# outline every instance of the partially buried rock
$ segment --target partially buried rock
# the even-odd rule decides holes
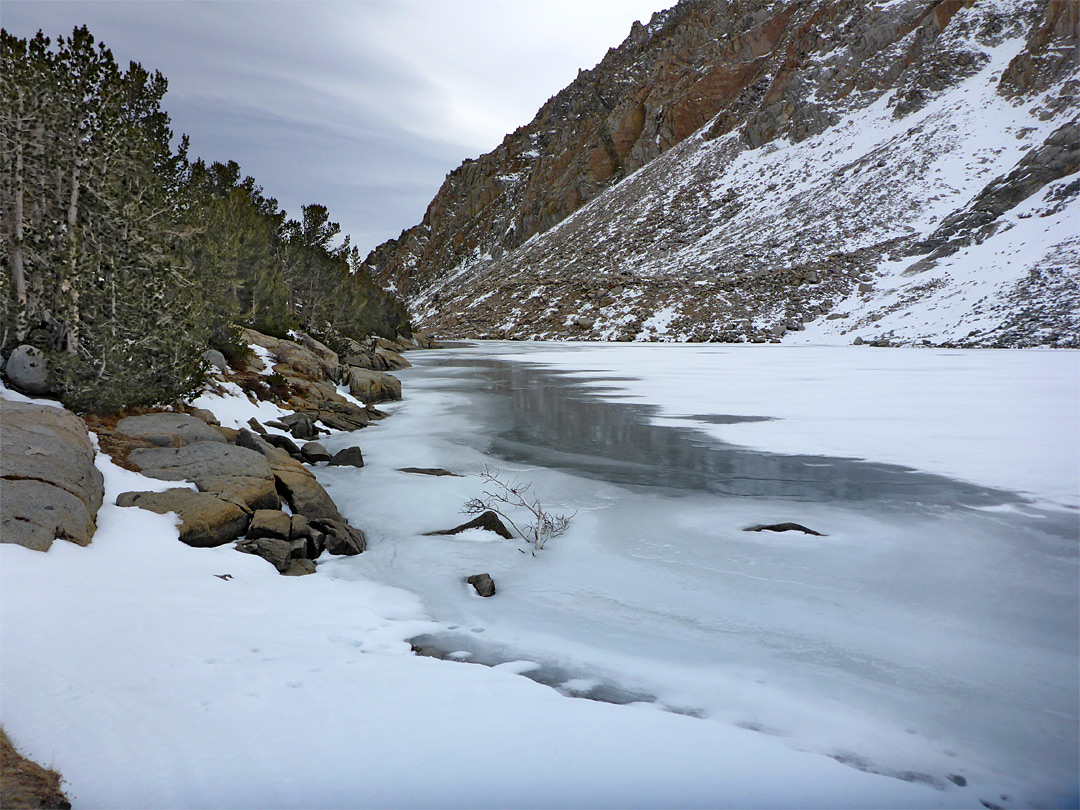
[[[481,529],[494,532],[507,539],[513,539],[513,536],[494,511],[486,511],[473,520],[450,529],[430,532],[426,536],[453,535],[471,529]]]
[[[463,477],[458,474],[452,472],[441,468],[429,468],[407,467],[405,468],[398,468],[400,472],[438,477],[448,476],[453,477]]]
[[[488,573],[483,573],[470,576],[466,579],[467,583],[473,586],[479,596],[484,597],[490,597],[496,594],[494,583],[491,577]]]
[[[325,549],[332,555],[354,555],[362,553],[366,547],[366,538],[363,532],[349,525],[343,520],[316,519],[310,521],[311,525],[325,533]]]
[[[320,442],[310,441],[304,444],[300,449],[301,459],[306,462],[312,464],[331,461],[332,457],[326,449]]]
[[[301,576],[316,573],[316,565],[311,559],[293,559],[285,570],[281,571],[282,576]]]
[[[332,466],[351,466],[359,468],[364,466],[364,461],[361,448],[357,446],[353,446],[344,449],[335,454],[329,461]]]
[[[245,511],[236,504],[219,498],[211,494],[178,488],[159,492],[126,492],[117,497],[116,505],[122,507],[138,507],[160,514],[175,512],[180,518],[180,540],[190,546],[203,548],[221,546],[243,536],[248,529],[249,517]]]
[[[271,563],[280,572],[285,572],[290,566],[293,559],[303,558],[306,548],[303,543],[295,543],[275,537],[253,538],[249,537],[237,543],[237,550],[259,556]]]
[[[797,531],[816,536],[827,536],[799,524],[791,522],[785,522],[776,524],[759,525],[745,528],[744,531],[751,531],[755,532],[766,531],[778,532]]]

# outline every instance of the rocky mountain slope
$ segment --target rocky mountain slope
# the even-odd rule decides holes
[[[452,171],[419,225],[373,251],[365,263],[381,284],[405,296],[420,326],[447,336],[651,340],[935,342],[969,345],[1077,345],[1080,338],[1080,263],[1077,104],[1077,3],[1055,0],[919,0],[798,2],[687,0],[640,26],[493,151]]]

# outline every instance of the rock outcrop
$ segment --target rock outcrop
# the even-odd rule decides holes
[[[268,462],[262,454],[245,448],[217,442],[199,442],[175,448],[158,447],[135,449],[129,455],[129,461],[145,475],[169,481],[191,481],[203,492],[211,493],[236,504],[248,511],[259,509],[277,509],[280,505],[274,475]]]
[[[96,529],[96,516],[103,499],[103,477],[94,464],[95,451],[84,423],[77,416],[61,408],[0,400],[0,476],[2,480],[2,495],[0,499],[0,542],[15,543],[46,552],[57,537],[85,546],[90,543]]]

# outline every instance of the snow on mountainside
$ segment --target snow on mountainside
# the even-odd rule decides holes
[[[379,249],[368,259],[381,280],[408,294],[413,315],[422,327],[446,336],[631,340],[939,343],[996,346],[1080,345],[1080,189],[1077,135],[1077,3],[1027,0],[748,3],[690,0],[654,18],[645,38],[634,34],[594,70],[605,88],[637,74],[608,60],[634,46],[640,63],[649,53],[683,43],[676,55],[702,75],[706,88],[679,96],[684,107],[696,99],[715,114],[700,127],[589,199],[569,216],[520,243],[477,222],[505,223],[520,201],[510,192],[495,197],[458,232],[461,250],[436,256],[401,241]],[[653,55],[650,95],[674,69]],[[715,41],[682,30],[709,20]],[[443,239],[427,217],[424,245]],[[723,92],[715,91],[717,71],[732,80]],[[458,198],[444,192],[431,204],[446,207]]]

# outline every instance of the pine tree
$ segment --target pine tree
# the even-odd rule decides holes
[[[3,146],[11,144],[15,159],[5,157],[0,208],[16,212],[3,220],[4,315],[15,314],[17,327],[4,337],[5,347],[25,339],[48,351],[65,403],[80,409],[106,410],[171,401],[195,389],[201,383],[200,297],[194,287],[191,269],[182,261],[182,244],[188,232],[181,173],[186,163],[186,142],[177,153],[172,150],[168,116],[159,105],[168,85],[161,73],[150,73],[134,62],[122,73],[110,52],[82,27],[51,45],[41,34],[27,42],[1,32],[4,88],[0,125]]]

